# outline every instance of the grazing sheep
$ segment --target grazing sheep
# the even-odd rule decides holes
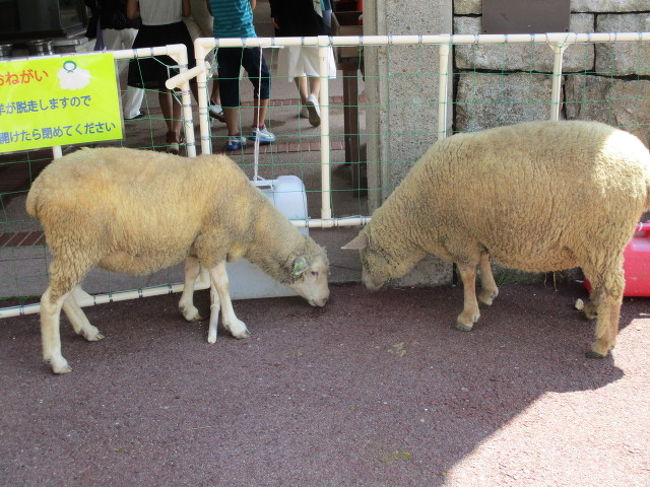
[[[593,286],[590,304],[584,310],[589,318],[597,316],[596,339],[587,355],[591,357],[604,357],[615,344],[624,284],[622,265],[623,251],[643,211],[650,206],[650,158],[647,148],[633,135],[599,123],[579,121],[525,123],[467,134],[458,134],[434,144],[416,164],[382,206],[375,211],[371,221],[344,249],[359,249],[363,266],[363,281],[369,289],[378,289],[386,280],[403,276],[428,253],[457,264],[464,285],[464,309],[457,319],[457,328],[468,332],[480,316],[475,290],[476,268],[480,270],[481,286],[478,301],[490,306],[498,293],[488,257],[506,266],[532,272],[552,271],[580,267]]]
[[[44,359],[50,362],[54,373],[65,373],[71,370],[61,351],[59,328],[61,307],[67,315],[75,331],[91,342],[103,338],[97,328],[91,325],[75,299],[73,291],[90,269],[96,266],[112,271],[133,274],[147,274],[186,260],[185,288],[178,307],[187,321],[201,319],[192,302],[193,286],[201,265],[210,272],[212,302],[208,341],[214,344],[220,305],[224,327],[236,338],[247,338],[249,334],[245,324],[236,317],[230,298],[225,262],[243,257],[256,264],[273,278],[295,290],[313,306],[324,306],[329,296],[327,280],[328,264],[325,250],[295,228],[250,182],[244,173],[227,156],[205,156],[189,159],[163,153],[122,148],[81,149],[52,162],[35,180],[29,192],[26,203],[28,213],[40,220],[52,255],[49,286],[41,298],[41,332]]]

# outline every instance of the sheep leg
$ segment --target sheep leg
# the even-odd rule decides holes
[[[63,309],[74,330],[78,335],[82,335],[87,341],[97,341],[104,338],[103,334],[94,326],[89,321],[86,315],[79,305],[72,291],[63,302]]]
[[[488,306],[492,305],[494,299],[498,296],[499,290],[493,276],[492,269],[489,259],[489,254],[482,252],[479,265],[480,269],[481,290],[477,299],[482,303]]]
[[[462,313],[457,317],[456,328],[462,331],[470,331],[480,316],[479,308],[477,300],[475,287],[476,283],[476,265],[458,264],[458,268],[463,283],[464,297],[464,307]]]
[[[65,293],[57,296],[53,291],[52,285],[50,285],[41,297],[40,306],[40,316],[42,347],[43,357],[45,361],[50,363],[52,370],[55,374],[63,374],[68,373],[72,370],[67,361],[62,355],[61,351],[60,328],[60,312],[69,293]]]
[[[587,303],[585,303],[583,310],[582,310],[586,318],[590,320],[597,318],[597,313],[598,305],[595,301],[592,292],[592,295]]]
[[[183,292],[179,301],[179,309],[182,315],[186,320],[191,322],[195,321],[199,321],[203,319],[193,302],[193,296],[195,288],[195,283],[200,271],[200,265],[198,259],[194,257],[188,256],[185,262],[185,275]]]
[[[217,336],[218,322],[220,311],[221,304],[220,303],[219,295],[214,285],[211,282],[210,289],[210,297],[211,299],[209,328],[208,333],[208,343],[214,344],[217,340]]]
[[[228,330],[233,337],[242,339],[251,336],[245,323],[237,318],[234,311],[230,297],[229,290],[229,282],[226,270],[226,262],[222,261],[214,267],[210,269],[210,273],[211,281],[215,288],[219,298],[222,309],[221,310],[224,328]],[[212,323],[214,318],[216,324],[216,319],[211,316],[210,321]]]
[[[593,286],[592,291],[592,302],[597,315],[595,331],[595,341],[592,345],[590,350],[585,355],[590,358],[604,358],[615,345],[618,332],[621,308],[625,283],[622,267],[622,259],[618,259],[616,265],[610,270],[604,273],[602,281],[589,279]],[[594,280],[597,284],[593,285]]]

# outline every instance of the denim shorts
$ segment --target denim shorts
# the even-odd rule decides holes
[[[254,88],[254,98],[269,99],[270,95],[270,73],[268,67],[259,47],[251,48],[218,48],[217,55],[219,84],[222,106],[229,108],[237,107],[240,105],[239,82],[240,66],[244,67]]]

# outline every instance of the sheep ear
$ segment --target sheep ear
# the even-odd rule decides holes
[[[291,275],[293,276],[291,277],[300,277],[308,267],[308,264],[304,256],[299,256],[301,257],[296,258]]]
[[[359,233],[356,237],[341,248],[341,249],[346,250],[361,250],[365,249],[368,245],[368,239],[365,233]]]

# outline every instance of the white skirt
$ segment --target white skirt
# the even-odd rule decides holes
[[[319,60],[318,47],[290,46],[279,49],[278,60],[278,76],[287,76],[287,80],[291,82],[294,78],[306,75],[316,77],[320,76],[319,71]],[[331,45],[328,49],[328,71],[325,76],[329,78],[336,78],[336,65]]]

